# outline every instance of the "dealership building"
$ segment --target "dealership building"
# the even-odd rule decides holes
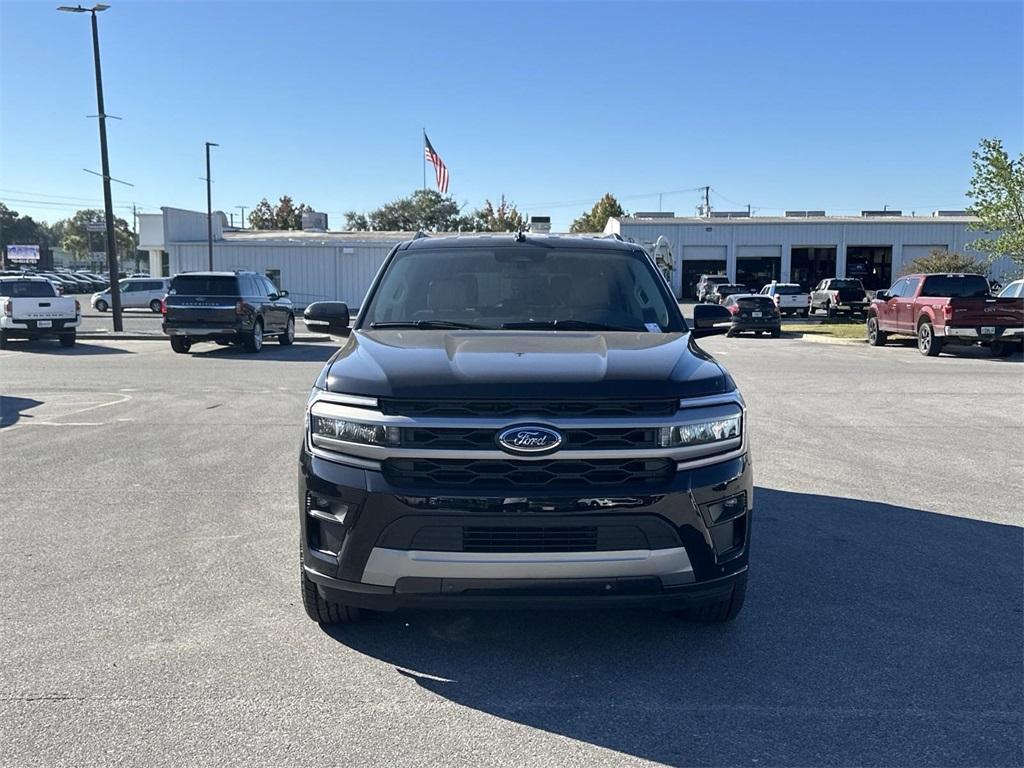
[[[962,211],[937,211],[930,215],[904,215],[899,211],[863,211],[860,216],[827,216],[824,211],[789,211],[780,217],[752,216],[745,212],[715,212],[705,217],[678,217],[671,213],[638,213],[631,216],[610,219],[604,231],[651,248],[660,236],[667,240],[673,257],[672,283],[678,297],[692,297],[701,274],[726,274],[733,282],[758,288],[773,280],[799,283],[808,289],[827,277],[859,277],[869,290],[888,287],[910,262],[935,250],[958,252],[982,258],[969,244],[985,234],[969,228],[977,220]],[[991,270],[995,278],[1011,270],[1009,260],[997,262]]]
[[[665,238],[671,251],[673,290],[682,298],[692,297],[700,274],[727,274],[731,280],[757,288],[774,279],[797,282],[809,287],[830,276],[860,277],[869,290],[888,286],[910,261],[935,249],[974,254],[969,245],[982,234],[968,228],[975,220],[961,211],[938,211],[929,216],[904,216],[898,211],[866,211],[860,216],[826,216],[824,211],[791,211],[780,217],[750,216],[745,213],[714,212],[708,217],[677,217],[670,213],[642,213],[610,219],[604,232],[652,249],[659,237]],[[288,290],[299,307],[318,300],[337,300],[358,306],[384,258],[394,245],[417,235],[410,232],[328,231],[324,214],[305,215],[302,230],[277,231],[230,228],[223,212],[213,213],[213,268],[219,270],[249,269],[268,275],[277,285]],[[159,214],[139,214],[139,248],[150,253],[150,274],[163,276],[208,269],[207,214],[164,206]],[[997,278],[1011,269],[1008,261],[996,263],[991,273]]]

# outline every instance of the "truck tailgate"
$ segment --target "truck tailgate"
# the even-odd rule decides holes
[[[46,320],[65,319],[73,320],[77,314],[75,300],[70,298],[48,297],[16,297],[11,299],[11,316],[15,322]]]
[[[952,298],[948,300],[953,314],[946,324],[955,327],[985,327],[990,326],[1024,328],[1024,298],[991,298]]]

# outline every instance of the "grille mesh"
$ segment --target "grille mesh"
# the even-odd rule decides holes
[[[512,460],[450,460],[415,458],[411,459],[388,459],[383,463],[384,475],[390,483],[400,486],[458,489],[543,488],[547,489],[593,487],[598,488],[659,483],[669,479],[674,471],[674,464],[670,459],[516,461]]]

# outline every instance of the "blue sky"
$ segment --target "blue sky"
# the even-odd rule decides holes
[[[203,141],[214,140],[214,205],[227,211],[286,193],[329,213],[332,228],[340,226],[344,209],[367,210],[422,185],[421,126],[451,169],[451,195],[472,208],[503,193],[531,214],[549,214],[559,230],[607,190],[618,195],[629,210],[657,210],[658,194],[710,184],[721,210],[752,204],[762,215],[788,208],[824,208],[836,214],[887,205],[920,212],[965,206],[971,151],[982,136],[1001,136],[1012,153],[1020,152],[1024,133],[1021,2],[595,3],[440,3],[156,2],[114,0],[99,18],[107,109],[124,120],[108,122],[112,175],[135,183],[134,189],[114,185],[115,204],[154,212],[161,205],[205,209]],[[0,3],[0,200],[22,212],[50,221],[102,200],[100,182],[82,171],[99,167],[94,90],[88,17],[55,12],[58,1]],[[664,195],[663,209],[692,214],[699,195],[692,191]]]

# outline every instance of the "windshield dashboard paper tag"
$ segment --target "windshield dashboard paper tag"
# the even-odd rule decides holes
[[[645,326],[648,332],[660,333],[662,330],[658,324],[654,323],[645,323]]]

